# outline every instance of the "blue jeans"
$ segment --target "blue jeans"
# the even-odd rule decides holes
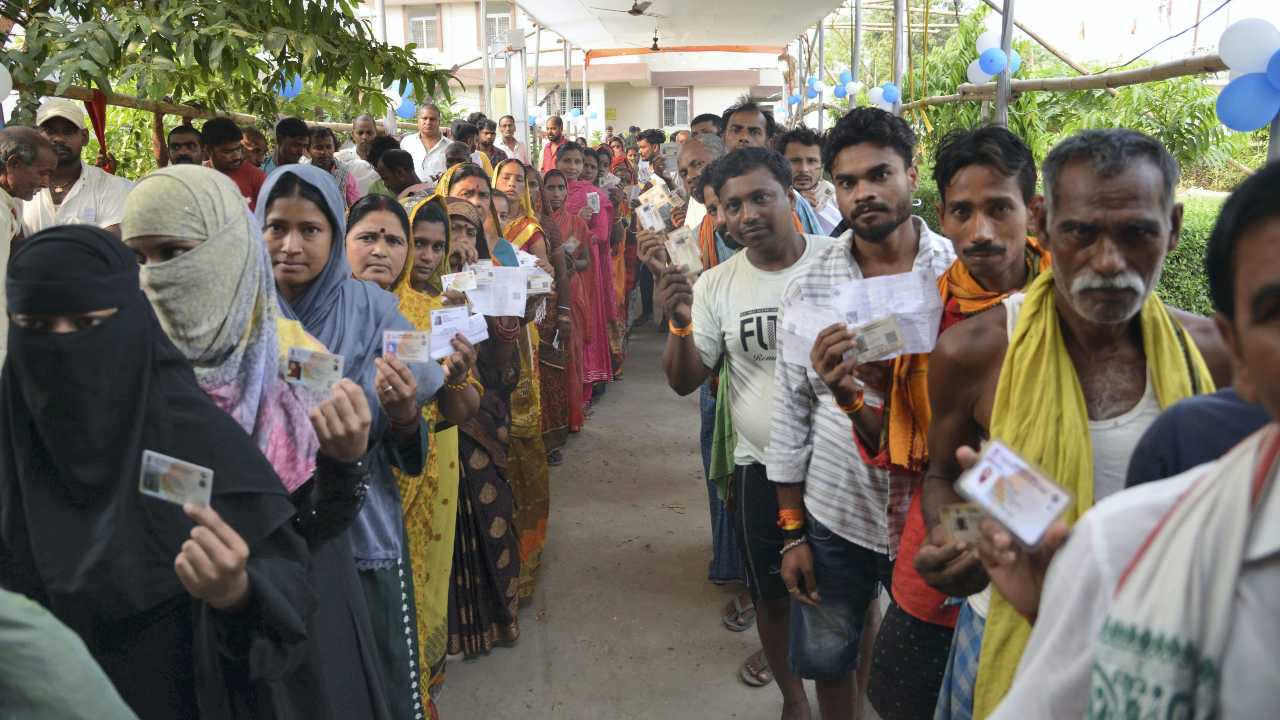
[[[842,538],[809,515],[807,519],[808,543],[812,551],[814,570],[821,603],[815,607],[794,600],[791,604],[789,657],[792,671],[806,679],[841,679],[857,668],[862,630],[868,605],[877,596],[879,586],[891,587],[892,562],[887,556],[862,547]]]

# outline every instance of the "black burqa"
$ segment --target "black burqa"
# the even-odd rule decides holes
[[[119,240],[94,226],[59,226],[32,236],[11,258],[5,283],[11,315],[67,316],[115,307],[118,312],[97,325],[66,334],[10,323],[7,358],[0,381],[0,584],[37,600],[79,634],[126,701],[145,720],[301,717],[312,712],[296,674],[305,661],[306,627],[317,600],[307,578],[308,552],[290,522],[295,510],[274,471],[248,435],[200,391],[191,368],[164,333],[139,286],[136,258]],[[139,494],[140,457],[148,449],[214,469],[212,506],[249,544],[251,597],[246,609],[222,613],[189,596],[175,574],[173,561],[194,525],[176,505]]]

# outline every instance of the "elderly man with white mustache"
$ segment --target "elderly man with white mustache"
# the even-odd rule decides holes
[[[930,462],[923,485],[924,522],[933,530],[918,555],[930,558],[930,571],[918,565],[927,583],[953,596],[970,596],[960,615],[936,718],[986,717],[1007,692],[1031,627],[1015,609],[1026,604],[986,589],[988,581],[973,546],[948,540],[938,524],[940,507],[962,501],[953,486],[962,471],[956,451],[978,447],[985,438],[999,439],[1069,491],[1075,500],[1063,518],[1072,523],[1095,502],[1124,488],[1126,470],[1135,445],[1163,408],[1189,395],[1212,392],[1214,383],[1230,384],[1230,360],[1212,320],[1167,307],[1154,295],[1166,257],[1177,245],[1184,209],[1174,201],[1178,164],[1158,141],[1130,129],[1086,130],[1059,143],[1043,162],[1046,203],[1036,218],[1039,242],[1052,254],[1052,268],[1000,306],[944,332],[930,360],[928,381],[933,417],[928,437]]]

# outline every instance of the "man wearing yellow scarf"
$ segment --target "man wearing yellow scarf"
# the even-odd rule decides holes
[[[1183,207],[1174,201],[1178,164],[1158,141],[1129,129],[1086,130],[1061,142],[1046,158],[1043,169],[1046,201],[1037,218],[1037,236],[1052,255],[1051,266],[1018,295],[943,334],[929,362],[928,387],[932,414],[922,508],[927,526],[936,527],[940,506],[961,501],[952,486],[961,471],[955,452],[989,437],[1001,440],[1064,487],[1075,500],[1063,518],[1072,523],[1098,499],[1122,489],[1129,458],[1141,434],[1163,408],[1229,379],[1229,361],[1212,321],[1166,307],[1154,293],[1166,255],[1177,245]],[[936,718],[986,718],[1007,691],[1031,627],[998,592],[972,594],[957,623],[956,640],[947,673],[953,680],[976,676],[973,688],[955,687],[940,699]],[[974,567],[971,549],[962,546],[942,571],[924,573],[925,580],[944,592],[975,592],[987,583],[980,567]]]
[[[933,716],[948,659],[959,607],[923,580],[914,563],[928,560],[932,569],[941,570],[958,551],[945,537],[938,536],[930,550],[917,561],[917,552],[925,542],[926,531],[921,511],[920,486],[928,459],[926,441],[930,417],[927,383],[929,354],[901,356],[892,362],[889,398],[883,414],[857,413],[854,437],[869,464],[912,479],[912,495],[892,576],[892,601],[877,636],[875,657],[909,658],[910,673],[886,662],[872,665],[867,694],[875,711],[885,720],[909,720]],[[934,161],[934,178],[941,195],[940,230],[954,245],[958,259],[937,279],[944,310],[938,333],[997,305],[1011,293],[1020,291],[1050,265],[1049,255],[1027,233],[1043,200],[1036,192],[1036,162],[1029,147],[1017,136],[998,125],[949,134],[939,145]],[[848,406],[855,402],[853,376],[842,367],[843,357],[835,346],[842,333],[828,335],[816,350],[817,369],[838,403]]]

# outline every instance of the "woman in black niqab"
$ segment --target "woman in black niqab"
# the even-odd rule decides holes
[[[0,381],[0,585],[37,600],[80,635],[126,701],[143,718],[269,718],[294,716],[299,710],[284,688],[299,686],[291,672],[299,666],[315,598],[306,576],[307,549],[290,522],[295,510],[278,478],[251,438],[201,391],[185,358],[167,338],[139,286],[137,258],[119,240],[94,226],[55,226],[31,237],[10,260],[6,282],[10,323],[7,358]],[[214,470],[211,506],[249,547],[247,600],[237,609],[218,610],[189,594],[175,572],[175,559],[196,526],[180,506],[139,494],[141,459],[147,449]]]

